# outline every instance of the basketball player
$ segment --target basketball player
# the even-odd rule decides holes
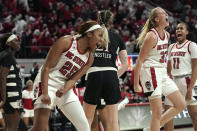
[[[32,102],[34,97],[33,90],[33,84],[32,80],[28,80],[26,83],[26,89],[22,91],[22,99],[24,111],[23,117],[26,127],[30,126],[29,125],[29,120],[30,118],[33,122],[34,112]]]
[[[106,45],[104,49],[97,49],[94,55],[95,57],[94,62],[91,68],[87,71],[86,75],[87,81],[86,89],[84,95],[84,102],[83,104],[84,110],[90,126],[91,126],[95,112],[96,107],[99,102],[100,104],[100,100],[102,100],[101,104],[102,103],[105,103],[106,105],[104,109],[100,110],[99,111],[100,118],[102,119],[104,128],[105,131],[119,131],[118,118],[118,103],[121,97],[118,78],[127,70],[128,66],[128,59],[126,49],[124,44],[120,36],[112,31],[113,30],[109,30],[111,25],[113,22],[113,14],[108,10],[103,10],[105,11],[101,11],[98,15],[99,22],[100,24],[105,26],[106,27],[104,32],[103,39],[103,44],[101,45]],[[120,60],[122,65],[118,70],[116,64],[117,55],[119,55]]]
[[[46,59],[45,63],[38,74],[35,80],[34,85],[35,90],[38,91],[38,97],[34,104],[34,123],[31,131],[43,131],[48,122],[49,117],[50,113],[50,109],[57,105],[58,107],[64,114],[74,125],[78,131],[91,131],[86,117],[78,98],[74,93],[72,88],[80,77],[84,75],[87,70],[91,65],[93,61],[93,53],[97,45],[101,40],[103,33],[102,27],[94,21],[87,21],[80,26],[79,31],[79,35],[75,36],[65,36],[60,38],[56,42],[51,48]]]
[[[169,25],[168,19],[168,15],[162,8],[158,7],[151,10],[148,20],[146,22],[138,39],[138,44],[142,44],[142,46],[138,58],[135,69],[134,78],[134,90],[137,92],[141,92],[143,87],[145,97],[146,95],[149,99],[150,105],[152,112],[152,116],[150,126],[150,131],[156,131],[160,130],[160,126],[170,120],[176,115],[183,110],[186,106],[184,98],[181,94],[176,85],[172,80],[168,77],[166,67],[167,67],[166,60],[167,52],[169,37],[169,33],[164,28]],[[168,110],[162,115],[162,100],[161,98],[162,94],[164,95],[175,105]],[[139,83],[140,78],[142,88]]]
[[[15,58],[15,54],[20,48],[20,43],[17,36],[13,34],[4,34],[0,40],[0,88],[1,100],[0,105],[0,109],[2,106],[5,114],[6,131],[16,131],[19,123],[20,117],[20,115],[23,110],[21,99],[22,97],[22,82],[20,77],[19,76],[19,67],[17,67],[16,59]]]
[[[187,26],[185,23],[179,23],[176,28],[176,36],[178,41],[175,43],[170,45],[168,53],[168,74],[173,76],[173,79],[179,88],[182,94],[185,98],[187,103],[187,108],[189,112],[195,131],[197,131],[197,81],[196,83],[197,75],[197,46],[194,42],[187,40],[186,36],[189,34]],[[174,127],[173,124],[173,120],[172,120],[165,125],[165,131],[173,131]],[[165,108],[166,110],[173,106],[171,102],[167,99],[165,101]]]

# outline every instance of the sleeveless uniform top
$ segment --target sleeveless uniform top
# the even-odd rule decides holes
[[[147,57],[144,62],[142,66],[145,67],[158,67],[160,68],[167,67],[167,63],[166,65],[167,59],[166,60],[167,56],[168,42],[169,41],[168,36],[166,32],[164,32],[164,36],[165,37],[161,38],[156,29],[154,29],[154,28],[150,30],[151,32],[152,30],[157,37],[157,43],[153,49],[152,49]]]
[[[33,108],[32,102],[34,97],[33,92],[34,91],[23,90],[22,93],[22,97],[23,107],[26,109],[32,110]]]
[[[56,67],[51,68],[49,72],[48,86],[58,89],[61,87],[63,87],[66,81],[70,79],[71,76],[75,73],[88,62],[90,55],[90,53],[88,52],[83,53],[79,51],[78,46],[78,42],[76,38],[77,37],[73,37],[71,43],[70,42],[70,47],[64,52],[62,54],[58,60],[56,65],[54,66]],[[41,75],[41,68],[36,78],[34,85],[34,92],[35,90],[35,85],[37,86],[39,82],[40,84]]]
[[[10,70],[6,79],[6,104],[7,102],[15,109],[22,109],[22,104],[21,100],[22,96],[22,82],[20,76],[19,67],[17,65],[15,57],[9,52],[5,50],[1,52],[0,53],[0,66],[6,67],[10,69]]]
[[[168,58],[171,62],[171,66],[172,68],[171,72],[172,76],[177,76],[190,75],[192,74],[192,70],[191,59],[193,58],[197,58],[197,47],[196,43],[195,43],[191,41],[187,40],[181,44],[175,43],[174,43],[169,47]]]
[[[94,54],[94,61],[92,65],[88,71],[88,73],[97,71],[106,70],[116,70],[117,72],[117,68],[116,61],[118,53],[122,50],[124,50],[126,49],[125,45],[122,40],[120,36],[119,35],[115,33],[110,30],[108,32],[110,42],[109,43],[106,49],[96,49],[95,53]]]

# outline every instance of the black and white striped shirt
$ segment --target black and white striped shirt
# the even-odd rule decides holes
[[[22,108],[21,100],[22,96],[22,82],[19,73],[19,68],[17,66],[16,60],[14,56],[9,52],[5,50],[5,51],[0,52],[0,57],[1,55],[0,62],[0,66],[3,66],[9,68],[10,70],[7,77],[6,82],[6,103],[8,102],[12,107],[16,109],[21,108]]]

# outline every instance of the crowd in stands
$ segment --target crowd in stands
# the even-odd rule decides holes
[[[103,1],[99,0],[89,0],[85,1],[81,0],[66,0],[62,1],[54,0],[8,0],[6,1],[0,0],[1,13],[0,14],[0,32],[3,33],[9,32],[13,32],[21,36],[22,47],[20,55],[17,57],[24,58],[24,57],[31,58],[44,58],[46,55],[49,48],[58,37],[65,35],[73,34],[77,31],[77,27],[84,21],[91,19],[96,19],[96,15],[99,10],[104,9],[108,9],[112,10],[115,15],[114,29],[117,33],[121,34],[124,41],[127,46],[128,52],[129,54],[133,53],[137,53],[139,50],[135,47],[136,41],[136,37],[138,34],[141,26],[145,23],[146,17],[145,3],[143,1],[131,0],[125,0],[121,1],[115,0],[107,0]],[[184,7],[188,9],[183,12],[177,9],[172,10],[176,18],[181,16],[183,20],[188,21],[188,24],[193,27],[195,22],[195,15],[191,13],[191,6],[189,6],[193,4],[188,2],[187,6]],[[159,1],[155,1],[156,4]],[[179,15],[183,13],[185,15]]]
[[[197,35],[197,1],[195,0],[172,0],[174,1],[168,0],[149,0],[150,3],[154,5],[156,4],[161,6],[165,9],[166,9],[172,13],[172,17],[173,19],[171,23],[170,22],[171,32],[171,42],[174,42],[175,40],[175,34],[174,34],[177,21],[182,21],[186,23],[187,23],[188,26],[191,33],[189,34],[188,39],[190,39],[196,42],[197,42],[196,33]]]
[[[135,46],[136,44],[136,39],[142,26],[145,22],[147,18],[147,12],[146,5],[145,1],[139,0],[5,0],[0,0],[0,33],[12,32],[16,34],[20,35],[22,44],[21,45],[21,50],[17,58],[44,58],[48,51],[50,46],[61,36],[73,34],[77,31],[77,28],[82,22],[90,19],[95,20],[98,10],[109,9],[115,14],[115,20],[113,29],[122,36],[127,48],[128,54],[138,53],[139,49]],[[172,3],[167,0],[151,0],[152,3],[157,3],[172,12],[172,16],[173,20],[170,21],[172,35],[171,40],[174,41],[174,28],[177,23],[177,20],[185,21],[189,25],[193,32],[196,32],[197,26],[196,15],[197,13],[194,12],[197,4],[195,4],[190,0],[177,0],[173,1],[173,4],[167,4]],[[173,5],[181,5],[174,8],[172,8]],[[183,11],[182,6],[184,9]]]

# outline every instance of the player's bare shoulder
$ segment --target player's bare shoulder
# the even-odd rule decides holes
[[[167,34],[167,38],[169,41],[170,37],[170,33],[169,32],[165,30],[166,36]]]
[[[58,39],[55,43],[56,45],[64,49],[67,49],[70,45],[72,41],[73,37],[74,36],[68,35],[64,36],[63,36]]]
[[[157,35],[152,31],[149,31],[146,35],[144,41],[146,41],[149,45],[152,44],[153,48],[155,46],[158,41]]]
[[[148,31],[145,37],[145,39],[152,39],[157,41],[157,36],[154,31],[150,30],[149,33]]]

